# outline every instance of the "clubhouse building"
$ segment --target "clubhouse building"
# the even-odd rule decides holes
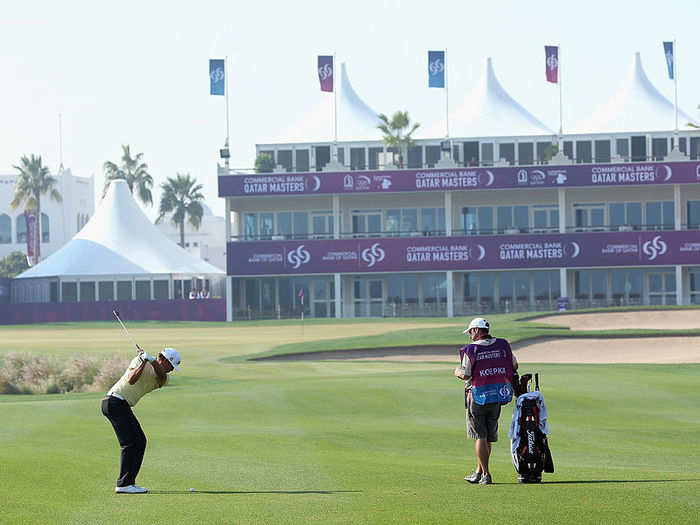
[[[310,134],[305,141],[278,141],[257,145],[257,153],[269,153],[277,166],[273,172],[241,175],[219,168],[219,195],[226,200],[227,272],[227,320],[300,317],[301,312],[312,317],[451,316],[607,306],[700,304],[700,130],[686,125],[698,121],[680,110],[678,131],[674,130],[675,107],[649,82],[637,54],[621,86],[604,107],[561,137],[515,101],[499,82],[488,59],[480,83],[450,115],[450,139],[445,139],[444,129],[427,128],[397,166],[398,154],[382,144],[377,115],[354,91],[343,66],[338,87],[339,138],[338,143]]]

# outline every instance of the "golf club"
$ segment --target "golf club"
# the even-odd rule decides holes
[[[131,335],[123,322],[120,317],[119,312],[118,310],[114,309],[113,308],[113,313],[116,318],[119,322],[123,329],[134,344],[137,350],[137,353],[143,352],[143,351],[135,341]]]

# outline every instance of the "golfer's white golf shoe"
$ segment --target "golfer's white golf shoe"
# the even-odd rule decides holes
[[[149,492],[146,488],[135,485],[131,485],[127,486],[120,487],[118,485],[115,489],[115,493],[128,494],[141,494]]]

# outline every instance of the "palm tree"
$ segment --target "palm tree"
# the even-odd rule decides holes
[[[408,148],[413,146],[414,142],[411,136],[420,125],[418,122],[411,125],[409,116],[407,112],[396,111],[390,121],[385,114],[379,114],[378,117],[381,122],[377,127],[383,134],[383,141],[387,147],[396,148],[399,155],[398,162],[399,168],[403,167],[404,152],[407,155]],[[409,127],[411,129],[406,132]]]
[[[16,182],[14,197],[9,206],[14,210],[25,202],[25,209],[32,210],[36,212],[36,222],[34,240],[34,263],[39,262],[40,242],[42,237],[41,212],[41,196],[48,193],[50,198],[60,203],[62,199],[60,192],[54,187],[58,180],[49,174],[49,167],[43,166],[41,156],[33,155],[29,157],[23,155],[20,160],[20,166],[12,166],[19,171]]]
[[[168,177],[166,182],[161,185],[162,194],[160,202],[159,215],[155,223],[160,222],[167,214],[174,211],[172,215],[172,222],[180,229],[180,246],[184,248],[184,232],[185,218],[189,218],[189,222],[196,230],[200,226],[203,214],[202,202],[205,196],[201,193],[203,186],[197,183],[196,178],[192,178],[189,173],[184,174],[177,173],[175,179]]]
[[[151,176],[147,171],[149,166],[143,162],[143,153],[139,153],[132,157],[130,151],[130,145],[122,145],[122,152],[121,163],[119,166],[111,161],[104,162],[105,180],[105,184],[103,192],[104,197],[111,181],[121,179],[126,181],[132,194],[135,188],[140,200],[145,204],[152,205],[152,196],[151,189],[153,186],[153,180]]]

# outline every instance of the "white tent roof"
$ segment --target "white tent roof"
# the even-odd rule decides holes
[[[633,63],[623,83],[616,93],[600,108],[570,130],[565,131],[572,133],[633,132],[668,130],[675,130],[675,109],[674,104],[663,96],[650,81],[646,75],[641,62],[640,52],[636,52]],[[679,129],[686,128],[688,122],[697,123],[693,118],[679,108],[678,117],[678,123]]]
[[[116,179],[110,185],[106,195],[91,219],[66,245],[42,262],[21,274],[17,278],[34,278],[58,276],[105,276],[125,274],[133,275],[154,274],[182,274],[205,275],[222,274],[222,271],[186,251],[163,235],[145,215],[134,200],[125,181]]]
[[[367,140],[381,140],[381,133],[377,128],[379,121],[378,114],[363,101],[354,89],[350,82],[345,63],[340,63],[341,69],[340,81],[336,81],[337,97],[337,114],[338,140],[344,141]],[[324,99],[301,121],[283,131],[279,136],[272,140],[266,140],[265,144],[281,144],[295,142],[332,142],[334,137],[333,93],[320,93]]]
[[[532,135],[551,135],[555,133],[534,116],[510,96],[500,83],[495,74],[490,56],[486,61],[484,72],[475,89],[464,98],[449,115],[450,137],[462,137],[523,136]],[[445,133],[445,122],[440,123],[422,130],[418,129],[415,136],[423,138],[436,138],[443,137]]]

